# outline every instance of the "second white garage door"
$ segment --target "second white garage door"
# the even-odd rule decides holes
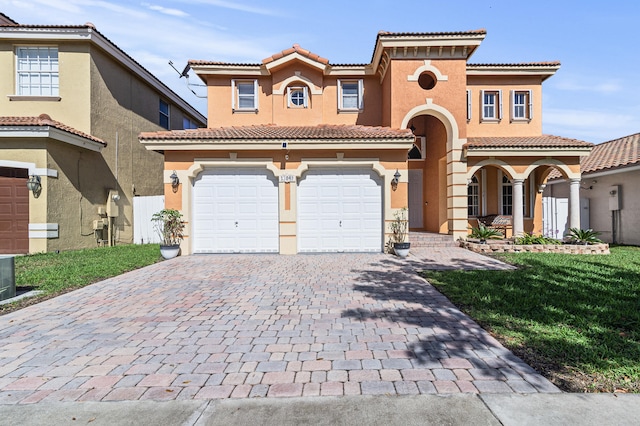
[[[217,169],[204,171],[194,182],[193,195],[193,253],[254,252],[279,252],[278,184],[274,176],[264,169]]]
[[[300,180],[298,188],[298,252],[382,252],[382,205],[381,178],[371,170],[335,169],[323,169],[308,171]]]

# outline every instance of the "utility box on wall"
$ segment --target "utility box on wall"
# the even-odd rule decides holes
[[[619,185],[615,185],[610,187],[609,188],[609,210],[611,211],[615,211],[620,210],[620,203],[621,199],[620,194],[620,187]]]

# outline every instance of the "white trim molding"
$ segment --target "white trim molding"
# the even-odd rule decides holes
[[[22,162],[17,161],[3,160],[0,159],[0,167],[13,168],[28,169],[28,174],[56,178],[58,177],[58,171],[54,169],[41,168],[37,168],[34,163]]]
[[[413,82],[418,82],[420,75],[424,72],[429,72],[433,73],[438,81],[448,81],[448,76],[441,73],[435,66],[431,65],[431,60],[425,60],[423,65],[416,69],[415,72],[407,77],[407,80]]]
[[[28,227],[30,239],[50,239],[59,237],[59,225],[56,223],[29,223]]]

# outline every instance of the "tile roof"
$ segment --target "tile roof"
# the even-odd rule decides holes
[[[586,174],[609,170],[623,169],[627,167],[640,164],[640,133],[636,133],[628,136],[595,145],[590,154],[581,160],[581,173]],[[549,175],[549,180],[561,178],[561,174],[554,169]]]
[[[1,12],[0,13],[0,22],[6,21],[4,22],[7,22],[3,25],[10,25],[14,26],[19,25],[18,22],[17,22],[5,14]]]
[[[286,49],[267,58],[263,59],[262,63],[266,64],[284,57],[291,54],[296,53],[313,60],[321,63],[327,65],[329,64],[329,60],[307,50],[301,47],[296,43],[290,48]]]
[[[471,35],[486,35],[487,32],[486,29],[479,29],[475,30],[460,31],[440,32],[400,32],[378,31],[378,37],[385,36],[396,36],[400,37],[407,36],[448,36]]]
[[[357,125],[329,125],[307,126],[281,126],[270,124],[268,125],[259,125],[202,129],[149,132],[144,132],[139,135],[139,139],[180,140],[191,140],[195,139],[204,140],[244,140],[248,139],[267,140],[290,140],[295,139],[310,140],[375,139],[382,139],[413,140],[414,136],[410,129],[393,129],[386,127],[377,127]]]
[[[468,63],[467,67],[487,68],[504,67],[522,68],[529,67],[557,67],[561,65],[560,61],[543,61],[539,62],[532,62],[510,63]]]
[[[6,116],[0,117],[0,127],[30,127],[34,126],[43,127],[52,127],[83,138],[96,142],[106,147],[107,143],[100,139],[75,129],[62,123],[51,119],[51,117],[46,114],[42,114],[37,117],[30,116],[24,117],[14,117]]]
[[[592,143],[579,140],[550,135],[540,135],[542,136],[518,137],[469,137],[464,147],[469,148],[517,148],[521,147],[525,148],[584,148],[593,147]]]

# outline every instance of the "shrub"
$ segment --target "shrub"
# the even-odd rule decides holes
[[[488,239],[498,239],[503,237],[502,233],[494,229],[486,227],[482,222],[477,228],[471,228],[471,237],[479,239],[482,243]]]
[[[576,228],[570,228],[568,238],[571,243],[578,244],[583,244],[585,245],[603,243],[597,236],[601,233],[590,229],[584,230]]]
[[[544,235],[536,235],[525,233],[521,236],[515,238],[514,243],[520,245],[527,245],[538,244],[542,245],[549,244],[562,244],[559,240],[543,236]]]

